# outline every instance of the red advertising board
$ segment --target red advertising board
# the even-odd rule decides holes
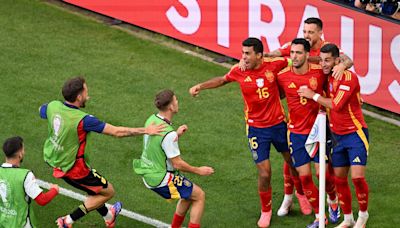
[[[248,37],[256,37],[262,39],[266,50],[274,50],[296,37],[302,37],[302,21],[309,17],[320,17],[324,23],[324,39],[339,45],[344,52],[354,61],[353,71],[359,76],[362,96],[365,102],[400,114],[400,25],[330,3],[319,0],[298,0],[294,1],[270,0],[235,1],[231,0],[133,0],[65,0],[66,2],[169,36],[235,58],[240,58],[241,52],[241,41]]]

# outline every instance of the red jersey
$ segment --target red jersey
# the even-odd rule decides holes
[[[226,80],[231,82],[234,81],[238,82],[240,86],[245,105],[245,115],[246,123],[250,126],[261,128],[273,126],[285,120],[284,111],[280,101],[279,89],[276,80],[276,76],[279,71],[288,65],[288,61],[281,57],[279,58],[265,58],[261,66],[257,69],[241,71],[237,65],[233,66],[229,72],[224,76]]]
[[[308,134],[311,130],[320,109],[320,105],[316,102],[314,100],[299,96],[297,91],[300,87],[305,86],[311,89],[317,93],[322,94],[324,84],[327,80],[325,75],[323,73],[320,65],[313,64],[309,63],[309,69],[305,74],[301,75],[295,74],[292,67],[288,67],[278,73],[278,84],[284,91],[286,95],[289,113],[288,131],[289,130],[294,133],[301,134]]]
[[[332,131],[336,134],[342,135],[352,133],[362,128],[367,128],[362,112],[361,107],[360,87],[357,75],[350,71],[345,71],[339,80],[335,80],[333,77],[329,77],[329,84],[328,89],[329,95],[332,99],[332,109],[329,110],[330,126]]]
[[[281,56],[287,57],[285,56],[290,56],[291,42],[286,42],[282,47],[278,49],[281,53]],[[320,50],[323,45],[330,43],[321,39],[320,45],[316,48],[315,49],[311,49],[309,53],[310,56],[319,56],[320,54]]]

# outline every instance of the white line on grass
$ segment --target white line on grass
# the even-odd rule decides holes
[[[170,227],[170,225],[158,220],[150,218],[134,212],[124,209],[123,208],[119,214],[135,220],[151,225],[157,227]],[[59,193],[63,195],[80,201],[83,201],[87,198],[83,195],[64,188],[60,187],[59,188]],[[49,189],[51,184],[45,181],[38,179],[37,178],[37,183],[43,188]],[[110,204],[106,204],[107,208],[108,207],[112,206]]]

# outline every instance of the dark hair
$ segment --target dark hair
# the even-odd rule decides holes
[[[75,102],[77,98],[77,97],[84,89],[85,80],[83,77],[79,76],[78,77],[72,78],[66,81],[63,86],[62,90],[62,94],[65,100],[69,102]]]
[[[307,18],[304,22],[304,23],[309,24],[316,24],[319,29],[322,30],[323,28],[323,23],[321,19],[314,17],[309,17],[311,18]]]
[[[242,46],[248,47],[252,47],[256,54],[260,53],[263,54],[263,46],[262,41],[256,38],[250,37],[248,38],[242,42]]]
[[[166,110],[168,106],[173,100],[174,95],[175,95],[173,91],[168,89],[167,89],[160,91],[156,96],[154,102],[155,106],[161,111],[165,111]]]
[[[291,42],[292,46],[294,44],[299,44],[303,45],[304,49],[306,52],[310,52],[311,47],[309,41],[305,40],[307,39],[301,38],[297,38],[295,39]]]
[[[332,43],[327,43],[329,44],[325,44],[320,50],[320,52],[325,53],[331,53],[332,56],[336,58],[339,57],[340,53],[339,49],[336,45]]]
[[[23,145],[23,140],[20,136],[16,136],[6,139],[6,140],[3,145],[3,150],[7,158],[9,158],[14,157],[15,153],[21,149],[22,149]]]

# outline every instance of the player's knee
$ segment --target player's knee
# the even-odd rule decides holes
[[[205,201],[205,193],[199,186],[194,193],[194,200],[199,201]]]
[[[267,170],[259,170],[259,177],[264,180],[267,181],[269,181],[271,178],[271,172]]]
[[[115,195],[115,191],[113,185],[110,183],[109,182],[107,189],[106,187],[106,192],[105,196],[110,199]]]

